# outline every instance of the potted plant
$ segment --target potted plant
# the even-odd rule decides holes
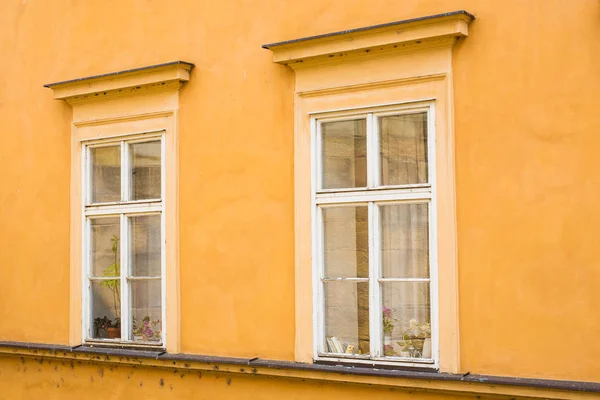
[[[391,337],[394,327],[392,314],[392,310],[390,308],[384,307],[382,311],[382,316],[384,339],[384,355],[392,355],[385,349],[391,349],[392,347],[391,341]]]
[[[402,342],[396,342],[402,348],[401,354],[409,351],[410,357],[419,358],[425,356],[423,355],[424,345],[426,340],[431,340],[431,323],[419,324],[416,319],[411,319],[409,322],[409,328],[405,330],[402,336]],[[429,343],[429,349],[431,347]]]
[[[134,339],[147,341],[160,339],[161,334],[160,329],[154,329],[155,326],[160,324],[160,319],[151,320],[149,316],[145,316],[140,323],[134,317],[133,322],[133,331]]]
[[[121,337],[120,324],[120,306],[121,302],[120,295],[120,267],[118,247],[119,247],[119,236],[113,235],[111,239],[112,244],[111,249],[113,256],[114,262],[103,270],[103,277],[116,277],[118,278],[101,281],[100,285],[109,289],[112,293],[115,316],[114,321],[105,316],[102,318],[96,318],[94,321],[96,328],[96,335],[97,337],[100,329],[104,330],[107,334],[108,337],[113,339]]]
[[[115,339],[120,338],[120,319],[116,318],[114,321],[110,319],[106,316],[102,318],[99,317],[94,319],[94,323],[96,330],[96,336],[99,336],[99,331],[103,329],[106,333],[108,338]]]

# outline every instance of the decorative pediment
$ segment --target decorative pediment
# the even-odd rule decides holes
[[[167,63],[104,74],[53,83],[43,85],[53,90],[55,99],[65,100],[71,104],[110,98],[152,91],[179,89],[181,85],[189,80],[191,70],[195,65],[181,60]]]
[[[337,63],[370,56],[385,55],[392,53],[412,51],[432,47],[452,45],[457,39],[468,35],[468,25],[475,17],[469,13],[464,10],[400,21],[309,37],[262,45],[273,52],[273,61],[297,69],[308,65]]]

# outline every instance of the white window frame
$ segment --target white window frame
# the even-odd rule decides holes
[[[313,360],[318,361],[332,361],[341,363],[439,368],[438,273],[437,250],[437,229],[435,131],[435,101],[426,101],[406,104],[399,104],[339,110],[310,114],[311,146],[311,189],[312,228],[313,324]],[[382,300],[379,282],[381,282],[380,251],[381,240],[375,240],[374,232],[380,235],[378,204],[403,203],[428,203],[429,220],[430,302],[432,353],[432,359],[421,359],[383,356]],[[325,352],[325,316],[323,286],[324,269],[323,256],[323,225],[321,209],[328,206],[359,205],[368,205],[369,255],[369,329],[370,355],[344,355]],[[406,114],[426,112],[428,132],[427,142],[428,160],[428,183],[393,186],[379,186],[380,174],[379,137],[377,117]],[[366,118],[367,152],[367,187],[346,189],[322,189],[321,123],[354,119],[361,117]],[[395,279],[386,279],[386,281],[416,281],[428,279]],[[365,279],[339,278],[340,282]]]
[[[135,347],[148,347],[164,349],[167,342],[166,297],[166,231],[165,204],[166,182],[166,157],[165,130],[110,136],[96,140],[82,141],[82,265],[83,269],[82,278],[82,329],[84,342],[89,344],[124,345]],[[143,215],[161,214],[161,341],[135,341],[131,336],[131,315],[129,281],[155,278],[130,276],[128,255],[129,245],[129,228],[128,217]],[[116,217],[120,218],[121,311],[121,339],[93,338],[93,325],[91,288],[90,249],[91,230],[90,218]],[[128,199],[130,194],[130,159],[129,144],[142,143],[160,140],[161,148],[161,199],[119,201],[115,202],[91,203],[91,148],[120,145],[121,155],[121,199]]]

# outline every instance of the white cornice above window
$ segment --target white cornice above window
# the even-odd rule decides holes
[[[71,104],[110,98],[151,91],[179,89],[181,85],[190,79],[190,72],[194,64],[182,61],[176,61],[167,63],[93,76],[59,82],[43,85],[53,90],[55,99],[65,100]]]
[[[418,50],[425,48],[452,45],[458,38],[468,36],[468,25],[475,17],[469,13],[461,10],[447,13],[400,21],[309,37],[263,45],[263,48],[271,50],[273,54],[273,61],[296,69],[308,65],[343,62],[366,56],[383,55],[394,53]]]

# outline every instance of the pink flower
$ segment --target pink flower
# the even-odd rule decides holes
[[[392,345],[384,345],[384,355],[387,355],[392,356],[397,354],[395,352]]]
[[[391,318],[392,314],[392,310],[390,308],[384,307],[383,310],[383,315],[388,318]]]

